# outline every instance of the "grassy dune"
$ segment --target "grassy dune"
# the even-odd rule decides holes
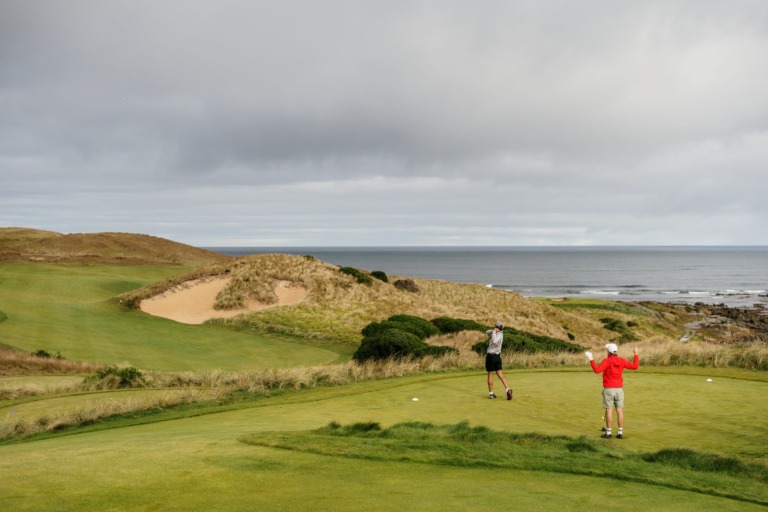
[[[274,303],[274,284],[278,281],[289,281],[302,285],[308,292],[306,300],[298,305],[267,309],[220,322],[229,325],[241,325],[298,336],[306,339],[329,340],[357,343],[360,339],[360,330],[370,322],[382,320],[394,314],[407,313],[430,319],[440,316],[468,318],[491,325],[498,319],[520,330],[567,340],[571,333],[577,343],[591,346],[616,335],[605,330],[602,323],[592,315],[560,308],[544,302],[527,299],[515,293],[491,289],[481,285],[451,283],[446,281],[413,279],[419,289],[415,293],[399,289],[392,284],[399,276],[390,276],[388,283],[375,279],[369,284],[361,284],[352,276],[339,272],[338,268],[310,257],[278,254],[267,254],[243,257],[226,263],[211,265],[120,295],[121,300],[129,306],[138,307],[141,301],[185,282],[204,276],[225,275],[232,278],[231,284],[218,297],[218,308],[241,307],[249,296],[265,303]],[[661,335],[676,336],[683,328],[650,309],[635,305],[634,310],[616,311],[618,316],[639,319],[637,330],[639,336]]]

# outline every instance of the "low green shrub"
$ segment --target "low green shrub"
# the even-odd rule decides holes
[[[387,330],[396,329],[406,332],[410,332],[408,325],[398,322],[394,322],[386,320],[379,322],[371,322],[361,330],[363,337],[372,337],[380,334]],[[411,332],[411,334],[418,336],[416,333]]]
[[[372,277],[380,280],[386,283],[388,283],[388,277],[385,272],[376,270],[378,271],[372,271],[371,274]]]
[[[423,341],[413,334],[399,329],[389,329],[382,332],[366,337],[362,340],[361,345],[353,355],[353,359],[358,362],[362,362],[368,360],[382,360],[393,357],[398,358],[411,356],[420,357],[427,346]]]
[[[420,338],[423,339],[440,334],[439,329],[427,320],[413,315],[401,314],[397,314],[388,318],[388,321],[404,323],[410,327],[412,333],[419,335]]]
[[[490,328],[487,326],[479,323],[473,320],[452,318],[448,317],[439,317],[431,320],[431,323],[438,329],[440,333],[445,334],[455,333],[468,330],[473,331],[485,332]]]
[[[357,269],[352,267],[339,267],[339,271],[346,274],[350,275],[356,279],[359,283],[364,284],[370,285],[373,283],[373,279],[368,275]]]
[[[390,329],[396,329],[410,333],[417,336],[421,341],[431,336],[440,334],[439,330],[427,320],[411,315],[400,314],[394,315],[381,322],[372,322],[362,329],[362,333],[364,337],[371,337]]]
[[[64,358],[60,352],[58,352],[54,355],[43,349],[39,349],[31,353],[31,355],[38,358],[47,359],[56,359],[60,360]]]
[[[634,322],[630,322],[626,323],[621,320],[607,317],[600,320],[605,329],[618,333],[620,337],[618,341],[635,341],[637,338],[630,328],[630,327],[638,325]]]
[[[400,280],[396,280],[393,284],[396,288],[413,293],[417,293],[421,290],[419,288],[413,279],[402,279]]]
[[[512,351],[517,352],[529,353],[552,352],[561,352],[578,353],[584,350],[584,347],[556,338],[524,332],[510,327],[503,328],[504,339],[502,349],[504,353]],[[479,354],[485,353],[488,342],[485,340],[477,343],[472,346],[472,350]]]
[[[146,385],[143,374],[139,369],[131,366],[117,367],[119,366],[109,366],[87,377],[84,382],[88,386],[95,386],[104,389],[115,389],[122,388],[143,387]]]
[[[416,316],[398,313],[381,322],[372,322],[363,328],[362,333],[364,337],[360,346],[353,356],[354,360],[358,362],[369,360],[380,360],[391,358],[413,357],[418,358],[429,355],[434,356],[439,356],[451,353],[458,354],[457,350],[451,347],[430,345],[422,341],[441,332],[431,322]]]

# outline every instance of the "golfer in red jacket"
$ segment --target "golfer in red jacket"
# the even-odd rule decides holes
[[[615,406],[617,413],[618,426],[617,439],[623,439],[623,425],[624,421],[623,410],[624,395],[623,390],[623,369],[637,370],[639,366],[639,353],[637,347],[633,349],[634,357],[632,362],[617,356],[618,347],[614,344],[610,343],[604,346],[608,352],[608,356],[600,364],[596,364],[590,351],[585,353],[595,373],[603,373],[603,405],[605,409],[606,431],[601,437],[611,439],[612,435],[613,409]]]

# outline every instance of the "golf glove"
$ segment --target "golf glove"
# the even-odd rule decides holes
[[[593,360],[593,356],[591,352],[587,351],[585,354],[588,360],[592,361]]]

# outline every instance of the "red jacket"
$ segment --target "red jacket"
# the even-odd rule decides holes
[[[639,356],[634,354],[633,362],[629,362],[628,360],[621,358],[614,354],[611,354],[598,365],[592,359],[590,362],[591,366],[595,373],[599,373],[603,372],[603,388],[623,388],[623,369],[637,370],[639,366]]]

